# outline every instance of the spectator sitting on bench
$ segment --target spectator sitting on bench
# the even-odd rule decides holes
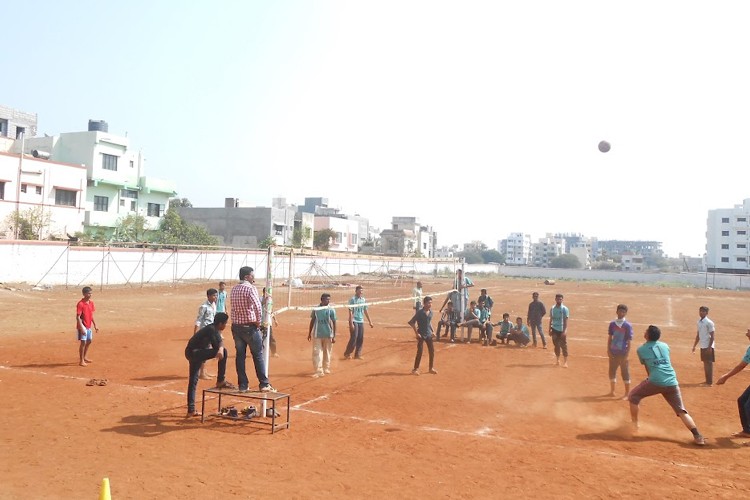
[[[481,335],[482,328],[479,319],[480,311],[477,306],[476,301],[471,301],[469,308],[467,308],[464,317],[464,321],[457,326],[461,327],[465,327],[464,326],[468,328],[467,334],[467,338],[465,342],[470,344],[472,331],[474,327],[480,328],[480,333]]]

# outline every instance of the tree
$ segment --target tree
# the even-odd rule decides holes
[[[169,208],[189,208],[193,207],[192,203],[186,198],[173,198],[169,200]]]
[[[312,231],[310,227],[305,226],[303,227],[295,227],[293,231],[292,238],[292,245],[298,248],[302,248],[306,246],[310,240]]]
[[[275,238],[272,236],[268,236],[259,243],[258,246],[259,248],[266,249],[274,245],[275,245]]]
[[[572,254],[564,254],[554,258],[550,263],[550,267],[555,268],[565,268],[569,269],[580,268],[582,267],[578,257]]]
[[[32,240],[41,239],[43,231],[49,227],[51,220],[51,216],[49,212],[45,212],[44,207],[38,206],[26,210],[22,212],[12,212],[6,217],[5,222],[11,234],[21,240]]]
[[[209,234],[207,230],[202,226],[184,221],[174,207],[170,206],[161,221],[156,236],[155,242],[165,244],[197,245],[208,246],[219,244],[217,238]]]
[[[501,264],[505,264],[505,256],[496,250],[485,250],[481,252],[481,254],[484,263],[488,263],[492,262]]]
[[[467,252],[461,252],[458,257],[462,257],[466,263],[471,264],[479,264],[484,263],[481,253],[478,251],[471,251]]]
[[[123,242],[141,242],[146,240],[147,223],[145,217],[137,214],[128,214],[128,215],[118,220],[112,237],[112,241]]]
[[[330,247],[330,241],[336,238],[337,234],[332,228],[326,228],[315,232],[313,240],[313,247],[318,250],[328,250]]]

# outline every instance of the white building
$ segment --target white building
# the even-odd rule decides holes
[[[418,254],[423,257],[431,258],[435,256],[435,250],[437,243],[437,236],[430,226],[421,225],[416,217],[392,217],[391,228],[384,230],[380,233],[382,253],[389,255],[402,255],[406,256]]]
[[[326,229],[331,229],[336,233],[336,237],[331,240],[329,247],[329,251],[350,252],[357,252],[359,243],[359,224],[358,220],[344,219],[336,217],[314,216],[314,232]]]
[[[530,234],[516,233],[510,233],[506,240],[501,240],[498,244],[498,251],[505,256],[505,263],[508,265],[516,265],[523,266],[531,263],[532,245]]]
[[[750,259],[750,198],[743,200],[743,204],[735,205],[734,208],[709,210],[708,214],[706,235],[707,239],[705,264],[707,272],[718,272],[742,274],[750,273],[749,263]]]
[[[549,267],[551,261],[564,253],[565,244],[565,240],[561,238],[556,238],[548,235],[532,245],[532,262],[534,266],[543,267]]]
[[[128,138],[109,133],[107,122],[90,120],[88,131],[64,133],[55,136],[29,138],[25,144],[25,151],[49,156],[52,160],[85,166],[88,180],[84,203],[85,213],[84,227],[87,232],[101,231],[108,236],[121,219],[133,213],[145,217],[147,229],[156,229],[167,208],[168,200],[177,195],[173,182],[146,176],[143,156],[140,152],[132,149]]]
[[[86,169],[82,166],[35,158],[31,156],[8,153],[0,153],[0,221],[4,224],[0,230],[0,237],[15,238],[15,233],[4,223],[11,214],[17,211],[21,216],[35,210],[42,219],[48,222],[47,227],[40,227],[35,239],[59,238],[64,239],[83,231],[84,213],[84,201],[86,194]]]

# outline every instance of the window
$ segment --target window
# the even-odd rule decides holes
[[[69,190],[57,188],[55,188],[55,205],[67,206],[76,207],[76,191]]]
[[[741,244],[737,244],[737,248],[740,249],[746,249],[747,247],[747,245],[743,243]]]
[[[3,182],[0,182],[0,200],[4,200],[5,184],[7,183]]]
[[[21,138],[25,133],[25,127],[18,127],[17,125],[16,130],[16,139],[21,139]]]
[[[0,119],[0,136],[8,137],[8,120],[6,119]]]
[[[122,189],[120,192],[120,196],[123,198],[127,198],[136,199],[138,198],[138,192],[137,190],[127,189]]]
[[[729,219],[727,216],[726,218],[722,218],[721,222],[724,223],[729,223]]]
[[[103,152],[102,157],[102,168],[108,170],[117,171],[117,163],[118,157],[114,155],[104,154]]]
[[[720,262],[727,263],[729,262],[729,258],[727,257],[722,257]]]
[[[94,196],[94,211],[98,211],[107,212],[108,210],[108,197],[102,196]]]
[[[135,200],[131,200],[130,205],[130,211],[135,212],[137,207],[137,203]]]
[[[21,193],[27,193],[27,184],[21,184]]]
[[[737,233],[737,235],[746,235],[746,230],[738,230]]]
[[[747,218],[745,217],[738,217],[737,220],[737,222],[747,222]]]
[[[747,262],[747,257],[738,257],[736,258],[737,262]]]
[[[722,234],[720,235],[725,236],[729,236],[729,231],[722,231]]]
[[[721,249],[726,250],[730,249],[729,248],[729,244],[722,244],[721,247]]]
[[[336,234],[336,238],[335,243],[340,244],[343,242],[343,235],[341,232],[337,232]]]
[[[165,210],[165,204],[148,203],[147,208],[147,215],[154,217],[160,217],[164,214]]]
[[[42,193],[42,187],[40,186],[36,186],[35,188],[35,192],[37,195],[41,195]]]
[[[358,235],[356,234],[350,234],[350,244],[353,245],[357,245],[358,243]]]
[[[134,161],[132,160],[130,160],[129,165],[130,163],[130,168],[134,168]]]

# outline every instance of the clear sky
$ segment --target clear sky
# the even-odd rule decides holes
[[[549,232],[572,232],[605,239],[661,240],[668,255],[704,253],[707,210],[734,206],[750,196],[748,177],[750,125],[750,1],[562,1],[316,0],[305,1],[29,0],[3,3],[3,48],[0,52],[0,103],[39,115],[39,135],[85,130],[89,119],[106,119],[111,133],[128,134],[134,147],[144,150],[147,175],[176,180],[178,192],[198,206],[222,206],[225,196],[268,207],[273,196],[301,205],[305,197],[326,196],[332,206],[368,217],[373,225],[386,229],[392,216],[415,216],[438,232],[439,246],[481,239],[492,249],[511,232],[529,233],[535,239]],[[605,138],[613,147],[604,155],[595,146]]]

